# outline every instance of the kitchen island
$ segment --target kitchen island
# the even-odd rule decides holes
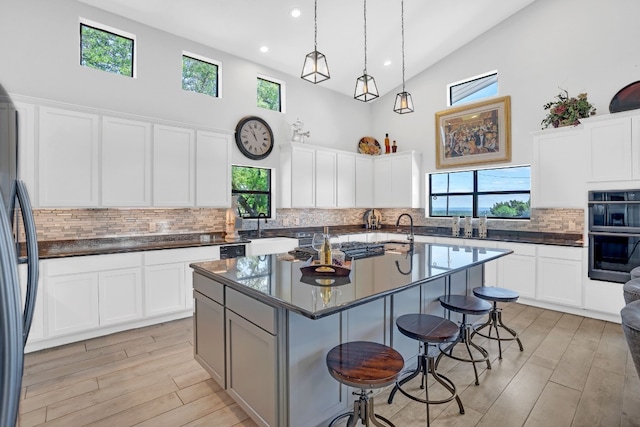
[[[335,381],[326,371],[325,354],[334,346],[347,341],[368,340],[390,345],[402,353],[408,367],[414,363],[418,350],[418,343],[405,337],[395,329],[395,318],[406,313],[445,314],[437,300],[440,295],[451,293],[467,293],[472,287],[484,284],[484,264],[509,254],[510,250],[437,244],[418,244],[410,245],[389,244],[383,255],[353,260],[348,278],[331,284],[303,276],[300,271],[305,261],[294,260],[288,253],[190,264],[194,271],[194,295],[196,302],[194,321],[194,344],[195,358],[259,426],[324,426],[336,415],[349,409],[352,401],[351,390]]]

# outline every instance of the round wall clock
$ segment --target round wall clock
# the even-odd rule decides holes
[[[258,160],[266,158],[272,151],[274,144],[273,132],[267,122],[261,118],[256,116],[246,116],[239,121],[236,127],[235,136],[236,143],[242,154],[251,159]]]

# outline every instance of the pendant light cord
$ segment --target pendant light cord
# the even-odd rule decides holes
[[[366,0],[364,0],[364,74],[367,75],[367,21],[366,4]]]
[[[314,51],[318,52],[317,51],[317,0],[315,0],[314,3]]]
[[[404,52],[405,48],[404,35],[404,0],[401,0],[401,32],[402,38],[401,36],[402,42],[402,91],[405,92],[405,57]]]

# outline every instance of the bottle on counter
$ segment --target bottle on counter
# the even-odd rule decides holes
[[[319,258],[320,264],[325,265],[332,265],[332,258],[330,238],[328,228],[326,225],[324,228],[324,237],[322,246],[319,253]]]
[[[385,145],[385,153],[388,154],[391,152],[390,143],[390,141],[388,133],[387,134],[386,132],[384,141]]]
[[[392,151],[394,153],[398,152],[397,151],[397,147],[396,140],[393,140]]]

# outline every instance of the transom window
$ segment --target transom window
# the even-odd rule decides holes
[[[80,22],[80,64],[83,66],[97,69],[108,72],[127,76],[134,77],[134,66],[135,36],[95,23],[88,21]]]
[[[188,53],[182,55],[182,89],[185,90],[205,94],[214,97],[219,97],[219,92],[220,64],[216,61]]]
[[[263,108],[275,111],[284,112],[284,83],[277,80],[259,76],[257,79],[257,106]]]
[[[429,214],[432,217],[461,216],[518,219],[530,219],[530,166],[518,166],[501,168],[462,171],[442,173],[434,173],[429,176],[429,197],[430,201]]]
[[[498,95],[498,75],[497,70],[484,74],[459,81],[447,85],[448,105],[452,106],[493,96]]]
[[[238,195],[238,203],[239,215],[243,218],[258,218],[259,214],[264,213],[269,218],[271,218],[271,213],[272,195],[271,170],[266,168],[249,167],[232,165],[232,195]]]

